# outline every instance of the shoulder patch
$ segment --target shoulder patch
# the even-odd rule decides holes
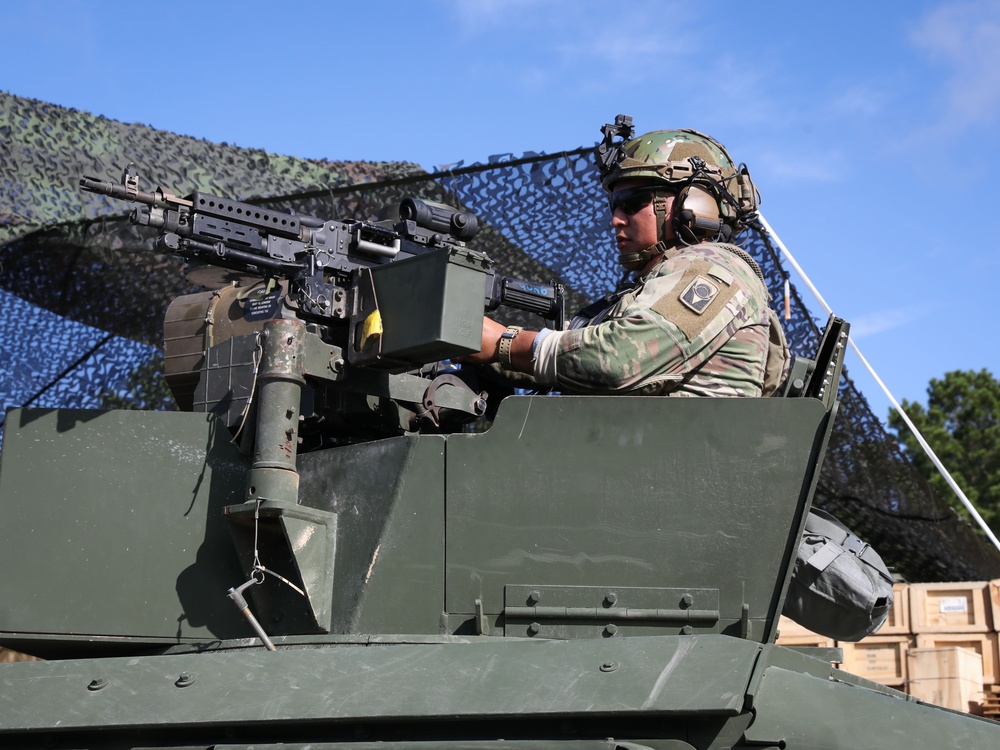
[[[690,265],[675,288],[681,291],[670,291],[654,303],[650,308],[678,327],[690,341],[696,338],[724,307],[737,291],[737,286],[731,285],[723,286],[709,275],[710,263],[696,262]]]
[[[719,286],[708,278],[699,274],[683,290],[680,295],[680,301],[686,306],[700,316],[718,295],[721,290]]]

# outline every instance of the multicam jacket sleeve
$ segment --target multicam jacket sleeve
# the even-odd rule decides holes
[[[541,384],[576,393],[634,393],[651,395],[704,396],[761,396],[769,332],[766,288],[746,263],[723,245],[705,243],[683,249],[655,266],[633,291],[624,295],[602,322],[582,328],[551,333],[540,344],[535,364],[535,378]]]

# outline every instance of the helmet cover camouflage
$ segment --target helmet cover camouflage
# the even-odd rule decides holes
[[[759,203],[759,196],[744,164],[736,165],[723,145],[710,137],[692,129],[654,131],[626,140],[617,147],[617,160],[603,169],[603,187],[610,192],[615,184],[626,179],[636,179],[655,184],[662,183],[666,189],[676,192],[687,186],[697,185],[711,193],[718,203],[721,219],[735,231],[739,231],[744,217],[755,212]]]
[[[687,182],[691,177],[694,170],[689,160],[693,157],[700,159],[715,172],[727,177],[735,173],[733,161],[722,145],[709,137],[690,129],[652,131],[623,143],[621,159],[604,179],[603,184],[606,189],[611,189],[615,183],[623,179],[644,178],[657,182],[672,184]]]

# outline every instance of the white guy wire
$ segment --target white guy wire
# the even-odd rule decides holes
[[[848,338],[850,346],[883,391],[896,411],[907,425],[928,457],[992,543],[1000,550],[1000,541],[988,526],[920,433],[858,348],[852,336]],[[832,315],[832,309],[824,299],[764,217],[758,213],[758,217],[762,225],[773,239],[785,257],[804,282],[828,315]]]

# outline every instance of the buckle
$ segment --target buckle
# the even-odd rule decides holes
[[[860,558],[869,547],[869,545],[853,534],[849,534],[841,546],[849,552]]]

